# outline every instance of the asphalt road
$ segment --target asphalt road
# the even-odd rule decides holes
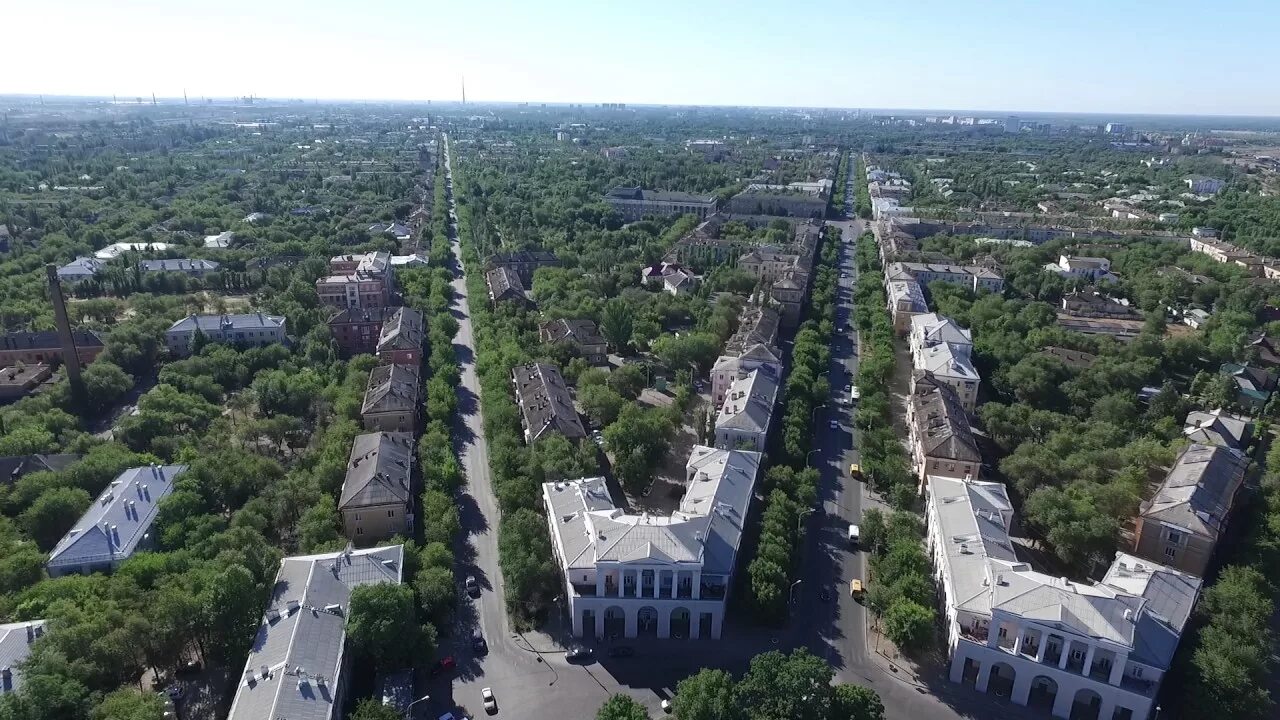
[[[566,662],[561,645],[543,633],[515,634],[506,618],[498,556],[498,510],[492,486],[480,407],[470,306],[461,265],[455,267],[453,313],[460,326],[453,344],[462,370],[454,441],[468,483],[458,496],[463,534],[456,547],[459,611],[452,637],[441,639],[442,654],[452,653],[458,663],[455,675],[434,678],[426,689],[432,698],[414,708],[415,719],[437,718],[447,711],[470,718],[485,717],[480,698],[481,687],[492,687],[498,702],[497,717],[540,720],[589,719],[612,693],[629,693],[648,707],[652,717],[662,717],[658,703],[671,695],[677,682],[703,667],[718,667],[740,675],[755,654],[805,645],[833,664],[838,681],[868,685],[880,693],[890,719],[1024,717],[1010,707],[963,690],[954,698],[949,684],[927,689],[887,671],[870,657],[864,634],[865,610],[848,596],[848,578],[865,577],[863,555],[847,545],[847,524],[861,517],[864,500],[861,483],[848,480],[848,464],[859,460],[848,407],[831,405],[822,414],[814,463],[821,469],[820,496],[823,511],[809,515],[809,542],[806,547],[804,581],[796,589],[796,608],[790,628],[771,630],[743,626],[744,618],[729,616],[722,641],[628,640],[635,657],[616,659],[607,657],[608,641],[595,645],[596,659],[586,665]],[[840,264],[851,274],[840,282],[839,323],[851,325],[854,241],[862,230],[862,221],[835,222],[845,229]],[[835,337],[831,378],[834,398],[857,371],[856,337]],[[452,191],[451,158],[445,137],[446,192],[451,203],[454,255],[460,259]],[[470,637],[478,629],[489,644],[487,653],[472,652]],[[461,589],[467,575],[476,577],[482,592],[471,599]],[[839,418],[840,429],[828,429],[829,418]],[[827,602],[819,597],[824,586],[830,593]]]

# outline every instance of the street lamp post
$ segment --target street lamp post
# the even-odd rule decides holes
[[[799,579],[794,582],[790,585],[789,600],[789,605],[794,606],[794,595],[796,587],[803,582],[803,579]]]
[[[813,508],[808,508],[800,513],[797,519],[797,535],[799,535],[803,519],[808,515],[814,512],[816,510]]]
[[[430,695],[424,695],[424,696],[412,702],[406,707],[405,714],[405,718],[408,719],[412,718],[412,708],[419,703],[426,701],[430,699]]]

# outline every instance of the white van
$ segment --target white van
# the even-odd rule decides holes
[[[848,531],[848,541],[851,546],[857,546],[860,539],[860,529],[858,525],[850,523]]]

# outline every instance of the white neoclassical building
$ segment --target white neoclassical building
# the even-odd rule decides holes
[[[1002,484],[932,476],[928,477],[928,541],[938,583],[942,589],[949,648],[951,681],[1050,712],[1054,717],[1088,717],[1103,720],[1147,720],[1200,588],[1200,578],[1120,552],[1101,583],[1081,583],[1040,573],[1016,558],[1007,532],[1013,511]]]
[[[719,638],[741,537],[762,455],[757,452],[695,446],[686,466],[687,491],[673,515],[628,514],[614,504],[603,477],[544,484],[543,491],[553,545],[564,576],[574,637],[592,634],[597,637]]]

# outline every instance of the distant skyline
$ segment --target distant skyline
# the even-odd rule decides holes
[[[982,110],[1018,112],[1280,116],[1280,94],[1271,89],[1280,73],[1280,54],[1265,51],[1255,33],[1276,23],[1271,0],[1221,0],[1211,5],[1188,0],[1039,2],[987,0],[979,5],[936,0],[894,3],[859,0],[762,0],[627,3],[574,0],[456,2],[397,0],[232,0],[196,5],[165,0],[119,0],[115,2],[10,0],[5,9],[7,70],[0,78],[0,93],[137,97],[230,97],[246,95],[300,99],[459,100],[464,74],[469,102],[555,102]]]

